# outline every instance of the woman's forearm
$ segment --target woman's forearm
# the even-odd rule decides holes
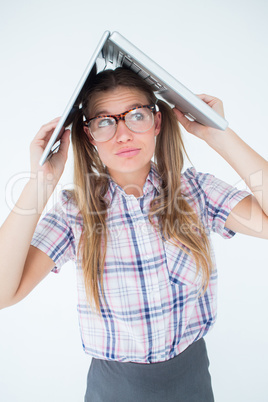
[[[0,308],[5,305],[7,301],[13,297],[20,283],[26,259],[32,238],[35,229],[41,214],[52,192],[51,188],[38,184],[38,180],[30,180],[24,188],[17,202],[0,229]]]
[[[229,128],[223,133],[215,133],[215,135],[209,137],[208,145],[221,155],[239,175],[245,182],[254,195],[266,215],[268,215],[268,162],[255,151],[247,144],[232,130]]]

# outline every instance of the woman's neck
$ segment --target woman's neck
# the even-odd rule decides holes
[[[142,196],[143,194],[143,187],[145,183],[147,177],[150,171],[150,165],[149,165],[138,171],[132,172],[127,172],[109,171],[111,178],[124,190],[126,194],[130,195],[132,194],[133,195],[137,198]]]

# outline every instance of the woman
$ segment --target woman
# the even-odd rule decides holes
[[[268,239],[268,163],[248,146],[229,128],[223,133],[190,121],[177,109],[172,110],[165,102],[157,100],[150,86],[129,70],[117,69],[100,73],[86,94],[82,106],[73,123],[72,136],[74,155],[74,191],[62,191],[60,202],[37,224],[39,216],[62,174],[67,157],[70,131],[66,130],[62,138],[60,149],[42,168],[37,164],[46,144],[57,124],[58,118],[43,126],[31,143],[31,168],[34,178],[27,183],[16,206],[19,210],[40,209],[32,215],[11,213],[1,229],[1,282],[6,284],[1,291],[1,306],[5,307],[21,300],[52,270],[57,273],[63,264],[70,259],[76,262],[79,321],[84,351],[93,357],[89,372],[85,401],[213,401],[207,353],[203,337],[215,323],[217,274],[210,238],[211,230],[229,239],[237,232]],[[184,149],[178,125],[178,121],[191,133],[204,140],[228,162],[246,182],[253,194],[238,190],[208,174],[197,173],[193,167],[182,174]],[[201,99],[223,116],[222,101],[202,94]],[[263,199],[260,199],[260,190],[249,176],[257,171],[263,172]],[[17,244],[17,254],[13,255],[8,241],[11,237]],[[19,235],[22,224],[25,230],[23,240]],[[262,216],[262,229],[257,225]]]

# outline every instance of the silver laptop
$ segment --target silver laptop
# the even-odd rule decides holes
[[[63,114],[44,151],[39,163],[42,166],[45,162],[53,153],[57,152],[60,142],[60,138],[65,128],[72,124],[76,112],[81,106],[81,101],[85,92],[89,87],[95,75],[104,69],[122,67],[132,70],[150,84],[157,97],[166,101],[171,105],[175,106],[185,114],[189,118],[202,124],[222,130],[227,128],[228,122],[166,71],[116,31],[112,33],[105,31],[97,47],[88,64],[86,69],[77,86]]]

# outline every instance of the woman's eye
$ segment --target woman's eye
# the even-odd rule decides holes
[[[140,112],[137,112],[133,114],[131,118],[131,120],[138,121],[143,120],[145,116],[144,117],[144,113]]]
[[[107,118],[101,118],[103,119],[99,119],[98,124],[98,128],[103,128],[108,127],[114,125],[114,123],[113,119]]]

